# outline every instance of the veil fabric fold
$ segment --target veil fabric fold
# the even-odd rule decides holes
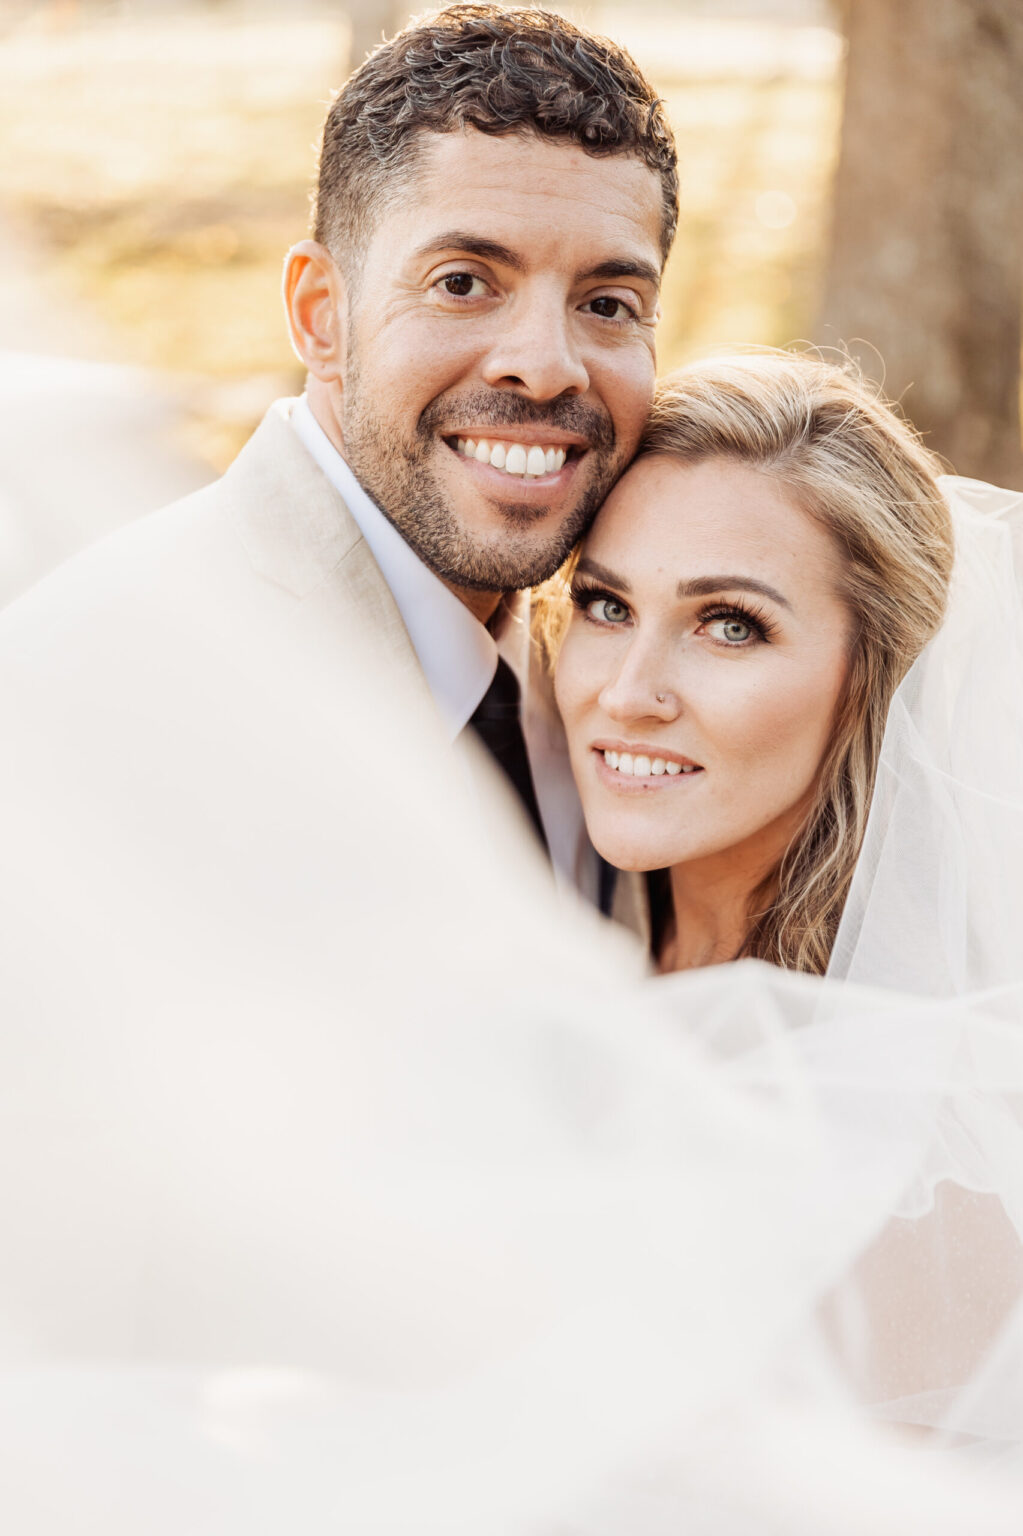
[[[949,476],[942,483],[954,520],[956,555],[946,620],[897,690],[887,723],[865,840],[826,978],[806,1016],[786,1009],[799,1071],[779,1067],[762,1048],[746,1054],[742,1071],[776,1087],[804,1076],[835,1150],[834,1202],[851,1204],[873,1161],[885,1166],[892,1182],[873,1210],[873,1232],[826,1305],[827,1322],[856,1393],[879,1417],[928,1430],[962,1449],[1019,1459],[1023,1432],[1023,740],[1023,494]],[[870,988],[875,1002],[854,1001],[849,985]]]
[[[829,976],[935,997],[983,993],[1023,982],[1023,610],[1020,561],[1023,556],[1023,495],[954,476],[941,482],[953,514],[956,555],[948,609],[944,624],[896,691],[882,745],[875,792],[863,847],[830,962]]]
[[[1017,534],[1018,508],[953,485],[975,547],[962,538],[950,621],[899,693],[864,858],[829,978],[793,976],[753,962],[649,982],[629,938],[557,899],[500,790],[452,763],[447,745],[368,656],[340,686],[299,624],[251,625],[240,588],[217,608],[167,556],[143,581],[128,536],[78,561],[0,617],[0,708],[11,749],[0,755],[0,961],[5,1009],[0,1051],[0,1518],[21,1535],[336,1532],[417,1536],[657,1536],[671,1529],[720,1536],[935,1532],[1009,1536],[1018,1528],[1023,1344],[1023,1030],[1010,907],[1016,899],[1013,698],[998,696],[1019,656],[1018,592],[1003,557]]]

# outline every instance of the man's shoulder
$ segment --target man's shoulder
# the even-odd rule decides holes
[[[306,453],[287,421],[287,401],[276,402],[229,469],[214,482],[117,530],[66,561],[0,614],[0,649],[16,633],[22,641],[41,629],[50,635],[85,629],[98,621],[107,629],[119,619],[139,633],[171,603],[182,616],[198,617],[205,604],[224,607],[307,597],[353,550],[362,538],[341,499]]]
[[[59,710],[75,692],[85,692],[102,710],[133,698],[187,701],[201,687],[232,691],[243,677],[257,691],[265,674],[318,676],[329,691],[339,669],[349,670],[367,650],[409,678],[420,678],[415,656],[390,592],[341,496],[307,453],[287,419],[287,402],[278,402],[220,480],[124,527],[72,558],[0,613],[0,685],[6,697],[35,695]]]

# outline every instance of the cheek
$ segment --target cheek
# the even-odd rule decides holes
[[[844,657],[831,663],[794,676],[784,674],[752,683],[729,712],[733,728],[719,744],[744,774],[761,779],[772,778],[778,795],[801,795],[812,783],[830,739],[833,718],[845,675]]]
[[[597,634],[577,615],[570,622],[559,652],[554,677],[555,700],[562,719],[572,760],[577,769],[589,753],[589,744],[595,732],[609,727],[600,707],[601,693],[612,676],[617,662],[617,648],[606,634]]]
[[[585,706],[587,692],[594,692],[590,683],[592,676],[585,664],[584,654],[586,649],[585,642],[578,632],[577,622],[573,619],[562,643],[558,656],[554,678],[555,699],[569,738],[570,747],[580,713]]]
[[[358,348],[358,375],[360,391],[380,403],[381,417],[392,420],[416,420],[426,407],[446,391],[458,386],[472,370],[478,349],[473,343],[470,325],[440,326],[424,315],[394,321],[382,328],[378,334],[364,341],[360,338]]]
[[[600,368],[594,370],[599,391],[613,420],[618,449],[629,459],[634,453],[649,413],[655,382],[655,360],[651,349],[644,343],[637,343],[626,353],[625,349],[612,360],[604,359]]]

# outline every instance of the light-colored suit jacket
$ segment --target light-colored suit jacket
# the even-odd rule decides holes
[[[65,699],[91,700],[96,714],[121,708],[138,716],[136,746],[142,771],[179,753],[203,712],[242,707],[248,727],[265,695],[269,721],[300,680],[314,708],[329,712],[339,677],[371,666],[394,681],[394,694],[374,700],[374,708],[420,715],[408,734],[414,743],[435,711],[426,681],[393,596],[344,501],[305,450],[288,421],[289,401],[278,401],[221,480],[130,526],[68,563],[0,618],[0,647],[29,650]],[[620,879],[613,915],[641,935],[645,916],[638,883]],[[539,658],[529,685],[545,696],[551,731],[561,730]],[[493,779],[487,793],[506,791],[482,753],[475,753],[476,771]],[[352,741],[372,772],[372,741]],[[81,750],[88,757],[96,745],[84,720]],[[31,671],[42,709],[48,689]],[[161,732],[174,732],[161,755]]]

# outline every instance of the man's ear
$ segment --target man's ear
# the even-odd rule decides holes
[[[341,383],[346,350],[348,318],[347,293],[341,272],[327,248],[318,242],[307,239],[295,244],[284,262],[283,295],[293,349],[310,374],[323,381]]]

